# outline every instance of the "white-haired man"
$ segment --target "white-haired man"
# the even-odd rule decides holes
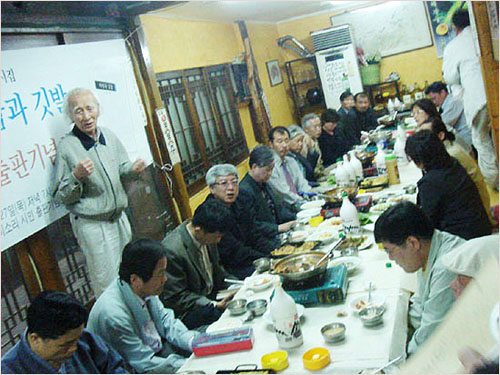
[[[100,109],[99,102],[91,91],[85,88],[77,88],[70,91],[65,98],[65,112],[74,124],[73,128],[59,143],[55,166],[55,176],[51,189],[54,199],[61,201],[70,212],[70,221],[78,243],[85,255],[88,267],[91,286],[98,297],[117,275],[122,250],[131,239],[131,231],[130,224],[124,211],[128,203],[126,194],[122,184],[123,179],[132,178],[140,174],[146,167],[144,160],[137,159],[134,163],[130,162],[126,151],[119,139],[108,129],[97,126]]]
[[[220,205],[227,207],[230,211],[230,220],[227,221],[227,230],[222,236],[218,246],[220,256],[220,260],[223,266],[228,272],[237,277],[242,279],[252,274],[255,269],[252,262],[258,258],[269,256],[270,251],[275,250],[271,244],[257,248],[252,243],[251,237],[255,227],[255,216],[250,212],[241,212],[235,202],[239,193],[239,186],[238,173],[236,167],[230,164],[219,164],[211,167],[207,172],[205,179],[210,191],[210,194],[202,205],[212,202],[216,202]]]

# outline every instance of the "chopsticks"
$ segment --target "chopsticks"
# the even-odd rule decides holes
[[[390,361],[383,366],[379,368],[378,368],[370,373],[371,374],[376,374],[394,363],[400,360],[403,356],[404,355],[400,355],[400,356]]]

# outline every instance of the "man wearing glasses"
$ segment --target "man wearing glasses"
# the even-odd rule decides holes
[[[249,235],[253,230],[255,221],[250,212],[241,212],[234,204],[238,196],[239,187],[238,173],[234,165],[229,164],[219,164],[211,167],[206,174],[206,182],[211,194],[208,196],[203,205],[208,204],[208,202],[215,201],[229,209],[232,214],[228,223],[227,231],[223,234],[218,245],[221,263],[228,272],[240,278],[244,278],[252,274],[254,270],[253,261],[259,258],[268,256],[270,251],[275,250],[270,248],[255,248],[249,245]]]
[[[288,145],[290,138],[290,133],[286,127],[278,126],[271,129],[269,133],[270,146],[274,151],[274,166],[271,176],[268,181],[269,185],[280,194],[284,202],[293,207],[296,212],[300,211],[300,207],[306,200],[299,194],[302,192],[310,192],[311,188],[304,176],[296,160],[292,157],[288,155],[289,150]]]
[[[450,286],[451,281],[455,278],[455,274],[446,269],[442,263],[442,256],[463,244],[465,240],[452,234],[434,229],[429,219],[421,208],[413,203],[406,201],[394,206],[385,211],[375,223],[375,239],[377,243],[381,243],[388,255],[389,259],[393,260],[408,273],[417,272],[417,290],[410,300],[409,319],[409,324],[414,331],[407,349],[408,354],[413,354],[433,332],[444,318],[454,301],[454,294]]]

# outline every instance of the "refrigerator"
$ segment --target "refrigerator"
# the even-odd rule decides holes
[[[363,91],[363,89],[354,40],[351,27],[348,25],[342,25],[313,32],[311,32],[311,36],[315,50],[315,56],[322,87],[324,97],[327,108],[331,108],[337,110],[340,106],[340,96],[343,92],[348,90],[354,94]]]

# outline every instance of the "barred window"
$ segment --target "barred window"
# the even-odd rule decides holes
[[[241,124],[230,75],[230,64],[223,64],[214,66],[180,71],[159,73],[156,76],[161,96],[171,122],[178,146],[181,158],[181,167],[189,194],[195,193],[204,187],[204,177],[208,169],[213,165],[221,163],[239,164],[248,156],[248,149]]]

